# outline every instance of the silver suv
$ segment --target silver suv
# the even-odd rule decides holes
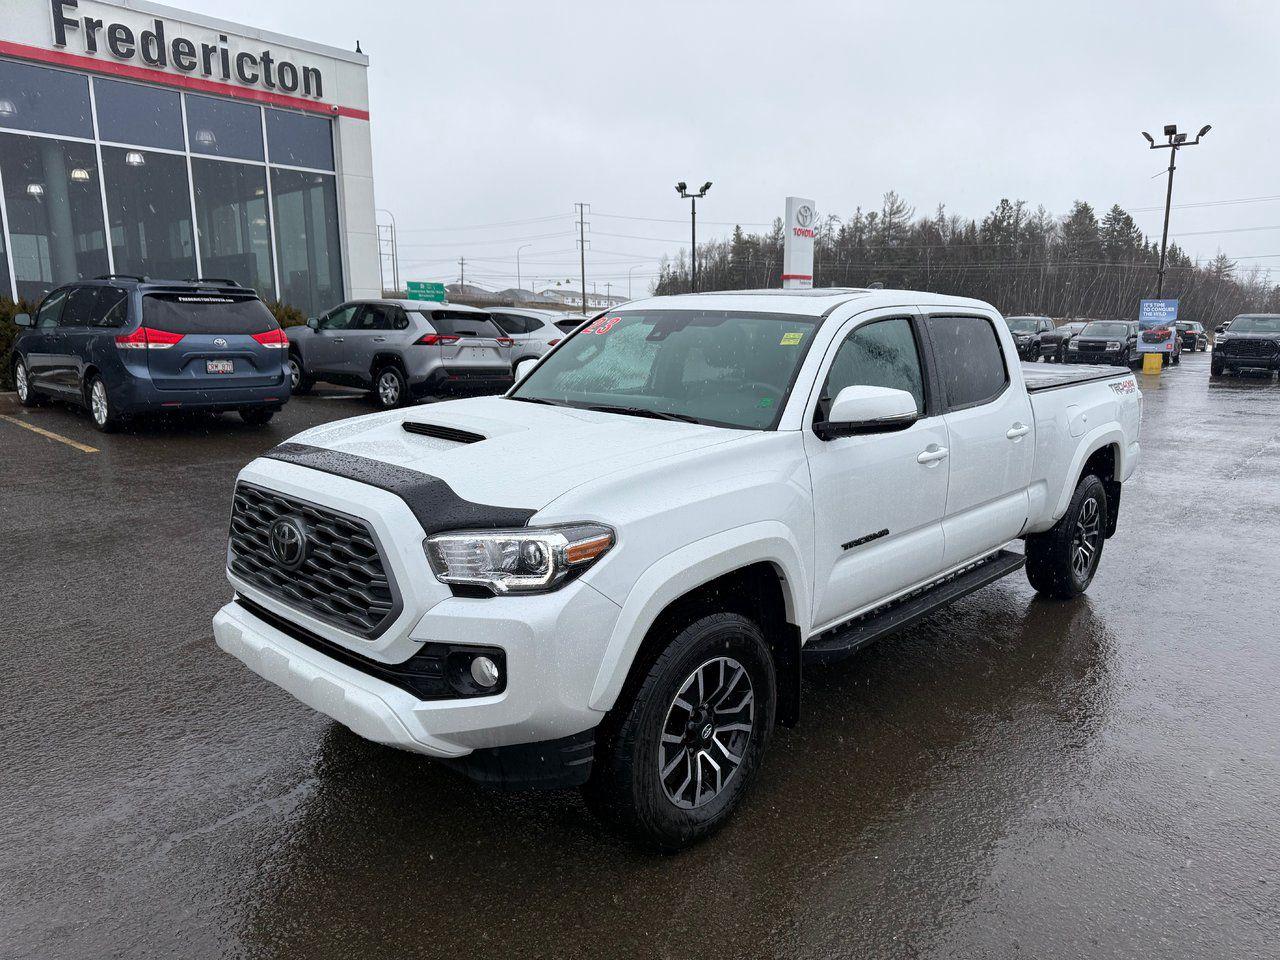
[[[555,321],[563,318],[563,313],[553,311],[519,308],[493,307],[489,311],[498,327],[514,341],[512,360],[514,369],[518,372],[522,361],[535,360],[545,354],[565,336],[566,332],[556,325]]]
[[[379,407],[392,408],[413,399],[450,394],[490,394],[505,391],[513,382],[513,341],[496,326],[489,312],[466,306],[410,300],[368,300],[343,303],[319,318],[309,318],[307,325],[288,328],[290,370],[294,393],[306,393],[317,380],[370,390]]]

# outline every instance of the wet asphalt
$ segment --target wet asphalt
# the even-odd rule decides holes
[[[838,666],[808,673],[803,725],[777,733],[755,791],[739,817],[715,839],[677,857],[651,857],[601,833],[574,792],[511,795],[484,790],[420,758],[367,743],[253,675],[214,646],[209,620],[230,592],[222,573],[233,475],[250,458],[307,425],[370,411],[366,402],[332,392],[296,400],[264,430],[235,419],[144,424],[116,436],[96,435],[83,414],[56,406],[27,411],[0,395],[0,412],[98,449],[86,453],[0,419],[0,553],[6,566],[0,633],[6,668],[0,707],[0,956],[9,957],[1017,957],[1280,957],[1280,383],[1269,377],[1210,382],[1205,353],[1156,378],[1140,377],[1146,399],[1142,463],[1088,596],[1068,604],[1038,600],[1019,573]]]

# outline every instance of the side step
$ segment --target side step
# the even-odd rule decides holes
[[[928,616],[937,610],[1022,568],[1026,563],[1024,554],[1003,550],[943,579],[923,587],[825,632],[803,646],[803,658],[805,666],[832,663],[850,655],[881,636],[901,630]]]

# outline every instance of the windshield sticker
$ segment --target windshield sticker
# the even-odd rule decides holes
[[[608,318],[600,318],[584,332],[599,335],[606,334],[623,318],[619,316]]]
[[[759,401],[758,406],[761,408],[770,408],[773,404],[773,398],[767,397],[762,397]]]
[[[789,332],[783,334],[780,344],[782,346],[791,346],[800,344],[804,336],[804,332]]]

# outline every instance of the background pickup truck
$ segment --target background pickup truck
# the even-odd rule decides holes
[[[986,303],[907,291],[824,290],[700,295],[642,300],[601,315],[558,344],[505,396],[460,400],[357,418],[308,430],[245,467],[235,489],[227,564],[235,596],[214,618],[217,644],[261,675],[369,739],[444,759],[479,780],[509,785],[580,786],[601,818],[660,848],[674,849],[711,833],[730,816],[756,773],[774,724],[798,721],[802,666],[835,659],[1023,566],[1038,592],[1066,600],[1087,589],[1117,521],[1122,485],[1138,463],[1141,393],[1125,368],[1022,366],[1001,315]]]

